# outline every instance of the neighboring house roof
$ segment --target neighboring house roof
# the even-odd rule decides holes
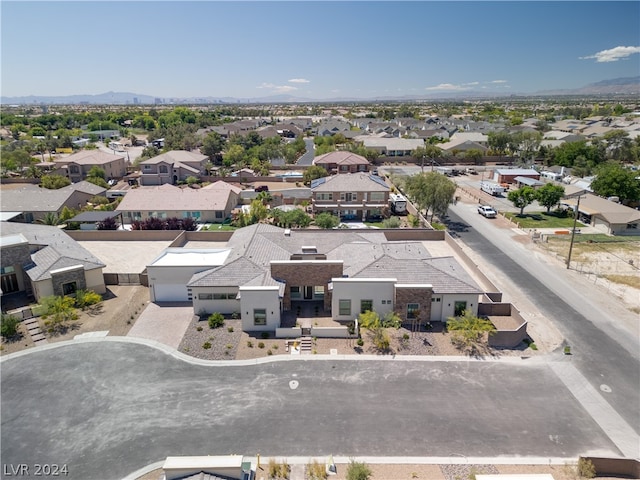
[[[37,185],[28,185],[20,189],[3,191],[0,197],[0,209],[3,211],[20,212],[56,212],[62,208],[72,194],[76,191],[92,196],[104,194],[106,189],[85,181],[82,181],[59,189],[53,190],[38,187]]]
[[[544,182],[535,179],[530,177],[516,176],[514,179],[516,182],[529,186],[535,187],[544,185]]]
[[[627,224],[640,221],[640,211],[634,209],[592,194],[585,194],[580,200],[580,211],[592,215],[596,215],[602,218],[611,224]],[[563,200],[563,203],[574,206],[577,202],[576,198]]]
[[[188,151],[176,150],[172,150],[139,163],[142,164],[156,164],[164,162],[169,164],[182,163],[188,163],[199,162],[209,159],[206,155]]]
[[[84,270],[88,270],[105,267],[105,264],[57,227],[51,226],[8,222],[2,224],[2,236],[20,233],[27,239],[30,245],[45,247],[30,255],[35,265],[29,269],[25,269],[31,280],[36,281],[51,278],[51,270],[83,264]]]
[[[203,211],[224,210],[231,194],[239,194],[241,189],[222,181],[217,182],[199,189],[181,188],[169,184],[151,187],[141,187],[129,190],[115,211],[180,211],[184,210]]]
[[[442,143],[435,145],[444,151],[461,150],[468,150],[475,149],[483,151],[487,150],[486,146],[476,142],[470,140],[466,140],[462,138],[459,138],[455,140],[453,139],[448,142]]]
[[[311,184],[311,192],[317,192],[387,192],[391,189],[386,184],[383,179],[378,176],[373,175],[367,172],[360,172],[356,173],[349,173],[336,175],[329,177],[324,177],[314,180]]]
[[[531,169],[513,168],[515,169],[495,169],[495,173],[499,175],[506,175],[513,176],[511,175],[520,176],[539,176],[540,174],[538,171]]]
[[[105,152],[98,150],[84,150],[59,160],[56,159],[56,163],[75,163],[81,165],[100,165],[112,162],[112,161],[126,158],[123,156]]]
[[[363,144],[366,148],[386,148],[386,150],[414,150],[419,147],[424,147],[424,141],[421,139],[388,138],[365,137],[359,137],[362,138]]]
[[[345,165],[350,165],[371,164],[365,157],[348,151],[333,151],[314,158],[313,164],[322,165],[330,164]]]
[[[488,143],[488,135],[478,132],[456,132],[451,136],[451,140],[454,141],[461,140],[465,141],[469,141],[477,143]]]

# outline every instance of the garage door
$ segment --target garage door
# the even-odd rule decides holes
[[[188,301],[187,289],[185,285],[175,284],[153,284],[153,298],[155,302],[184,302]]]

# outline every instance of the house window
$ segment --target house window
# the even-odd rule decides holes
[[[432,297],[431,301],[434,302],[441,302],[441,298],[437,297]]]
[[[6,266],[8,267],[4,267],[0,268],[0,274],[10,274],[15,272],[15,270],[13,266]]]
[[[254,325],[259,326],[266,325],[266,309],[254,309]]]
[[[340,167],[340,171],[345,172],[347,172],[349,167],[346,165],[341,165]]]
[[[142,215],[141,212],[137,211],[138,212],[130,212],[132,219],[136,220],[140,220],[142,219]]]
[[[151,165],[144,165],[143,168],[143,170],[148,171],[149,171],[153,168],[152,167]]]
[[[316,197],[318,201],[319,200],[325,200],[323,201],[329,200],[329,201],[333,199],[333,194],[331,193],[317,193]]]
[[[340,200],[343,201],[348,202],[357,201],[357,193],[343,192],[340,196]]]
[[[349,299],[340,299],[339,302],[339,315],[343,316],[347,315],[347,316],[351,315],[351,300]]]
[[[324,298],[324,286],[314,286],[314,298],[318,299],[323,298]]]
[[[464,315],[464,313],[467,308],[467,302],[465,301],[455,301],[454,304],[454,316],[458,317]]]
[[[210,300],[214,299],[214,294],[210,293],[201,293],[198,295],[198,299],[201,300]]]
[[[372,311],[373,310],[372,305],[372,300],[361,300],[361,304],[360,313],[364,313],[368,311]]]
[[[638,224],[636,223],[629,223],[631,224],[627,224],[627,229],[638,229]]]
[[[218,219],[222,219],[223,217],[223,211],[215,211],[215,218]]]
[[[160,165],[159,168],[159,173],[168,173],[168,169],[166,165]]]
[[[410,303],[408,304],[407,305],[407,318],[410,319],[416,319],[419,313],[419,307],[420,305],[416,303]]]
[[[62,287],[63,295],[70,295],[74,294],[77,290],[77,282],[73,281],[75,282],[70,282],[62,284]]]
[[[300,292],[300,287],[298,286],[291,286],[290,291],[292,300],[293,299],[298,299],[301,297]]]
[[[370,192],[370,201],[374,202],[375,201],[379,202],[384,201],[385,195],[385,193],[383,192]]]

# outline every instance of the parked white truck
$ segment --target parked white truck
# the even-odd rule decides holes
[[[490,182],[481,182],[480,186],[481,190],[494,196],[499,196],[503,194],[506,190],[504,187],[496,183]]]

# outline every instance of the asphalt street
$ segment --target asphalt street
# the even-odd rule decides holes
[[[640,346],[639,339],[620,326],[618,315],[634,315],[627,311],[616,310],[614,298],[604,308],[594,300],[596,295],[607,295],[600,292],[585,290],[584,283],[578,283],[573,273],[543,261],[520,243],[513,241],[512,235],[499,233],[492,225],[492,221],[477,215],[474,205],[459,203],[449,209],[449,227],[458,238],[489,263],[534,302],[542,314],[551,319],[561,332],[572,349],[572,361],[575,366],[596,390],[603,391],[607,402],[620,414],[636,433],[640,433]]]
[[[247,366],[206,366],[189,364],[148,346],[114,341],[72,344],[2,361],[2,464],[67,464],[70,479],[117,479],[169,455],[240,454],[270,456],[310,456],[334,454],[348,456],[524,456],[576,458],[579,454],[621,455],[618,449],[566,388],[549,364],[533,360],[497,361],[370,361],[302,359]]]

